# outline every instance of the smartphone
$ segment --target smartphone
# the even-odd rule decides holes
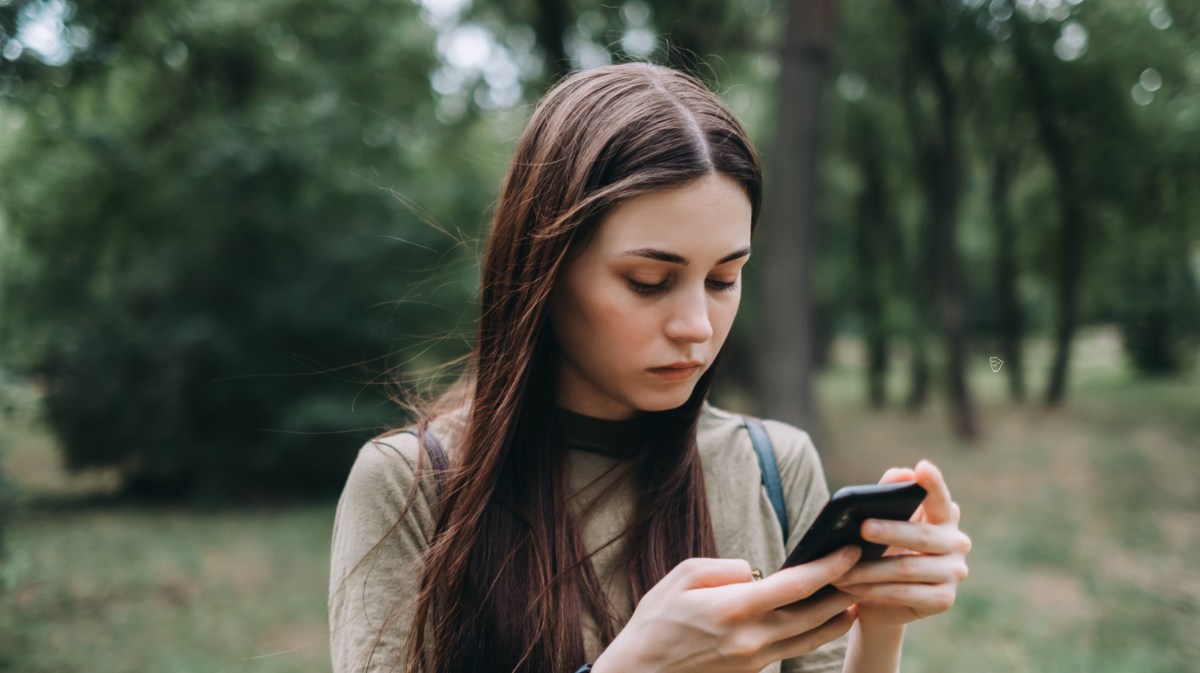
[[[839,489],[825,506],[796,547],[782,565],[781,569],[815,560],[852,543],[864,549],[860,561],[879,559],[887,548],[883,545],[864,541],[861,536],[861,525],[866,519],[909,520],[926,496],[926,490],[914,481],[870,485],[852,486]]]

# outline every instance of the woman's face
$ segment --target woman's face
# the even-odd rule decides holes
[[[606,215],[591,241],[565,268],[552,295],[550,324],[560,348],[558,404],[577,413],[608,419],[628,419],[641,411],[661,411],[684,405],[701,375],[712,365],[728,334],[740,302],[742,268],[750,254],[751,205],[743,188],[729,177],[714,173],[680,188],[643,195],[618,205]]]

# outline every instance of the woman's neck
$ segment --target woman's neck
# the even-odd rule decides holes
[[[562,407],[556,407],[556,417],[560,434],[566,447],[623,459],[633,457],[639,452],[654,421],[654,415],[642,414],[629,419],[618,420],[599,418],[578,413]]]

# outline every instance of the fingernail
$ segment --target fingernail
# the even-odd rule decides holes
[[[854,558],[856,559],[861,555],[862,551],[860,547],[856,545],[847,545],[841,552],[843,557],[848,558]]]
[[[882,526],[880,523],[873,521],[866,521],[863,526],[863,533],[867,535],[876,535],[882,532]]]

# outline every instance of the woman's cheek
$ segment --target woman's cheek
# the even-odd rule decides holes
[[[714,338],[718,340],[718,344],[723,345],[724,341],[727,337],[735,320],[738,308],[740,304],[740,288],[731,293],[730,301],[719,303],[716,309],[713,320],[714,328]]]

